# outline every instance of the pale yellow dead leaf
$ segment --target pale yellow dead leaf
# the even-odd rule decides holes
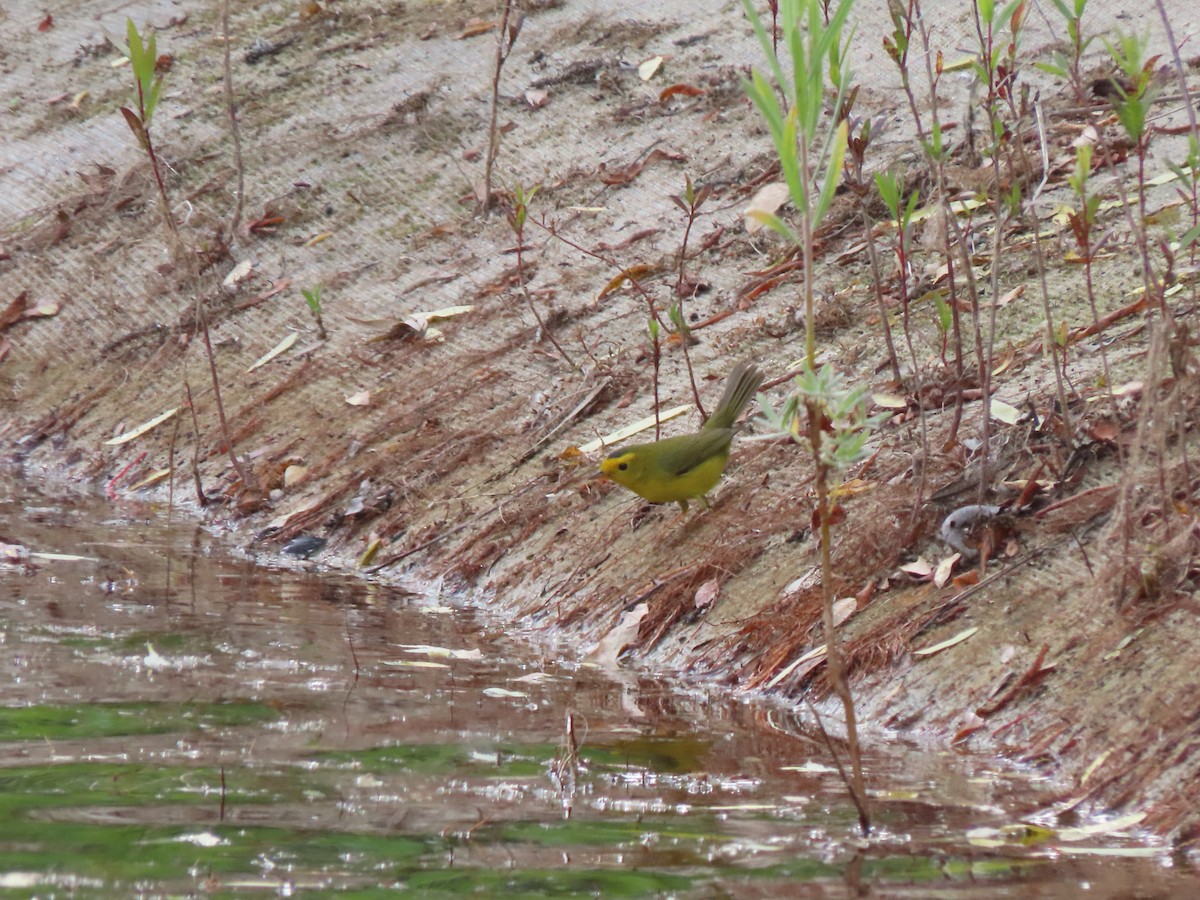
[[[1080,778],[1080,786],[1083,786],[1100,766],[1106,761],[1112,752],[1110,749],[1100,753],[1094,761],[1085,769]]]
[[[778,767],[780,771],[790,771],[811,774],[833,774],[837,772],[836,767],[829,766],[813,761],[808,761],[798,765],[787,765]]]
[[[171,472],[171,468],[165,468],[154,472],[131,486],[129,490],[134,491],[154,484],[166,478]]]
[[[868,492],[874,489],[876,483],[858,478],[854,478],[841,483],[830,490],[830,498],[837,499],[852,496]]]
[[[425,660],[383,660],[381,665],[391,668],[413,668],[436,669],[447,669],[451,668],[448,664]]]
[[[1006,306],[1014,300],[1022,296],[1026,289],[1026,285],[1021,284],[1004,294],[996,301],[995,305],[1002,308]]]
[[[269,362],[292,347],[298,339],[298,332],[291,332],[274,347],[261,357],[245,371],[248,373],[252,372]]]
[[[221,284],[227,289],[232,288],[247,277],[251,272],[253,268],[253,261],[249,259],[245,259],[236,265],[227,275]]]
[[[946,640],[928,647],[913,651],[913,656],[930,656],[936,654],[952,647],[970,638],[980,629],[974,626],[960,632],[954,636]]]
[[[991,417],[996,420],[1004,424],[1013,425],[1020,421],[1022,411],[996,398],[992,398],[990,404]]]
[[[51,300],[38,300],[34,305],[26,309],[23,314],[23,318],[51,317],[57,314],[61,308],[58,302]]]
[[[907,409],[908,404],[907,400],[904,396],[897,394],[881,392],[876,392],[871,395],[871,399],[875,405],[881,408],[886,409],[900,410]]]
[[[359,568],[364,568],[370,565],[374,560],[383,546],[383,541],[377,537],[373,537],[360,557],[357,564]]]
[[[355,406],[360,406],[362,407],[369,406],[371,402],[371,396],[369,391],[363,390],[350,395],[345,398],[348,405]]]
[[[955,214],[962,215],[969,213],[985,205],[985,201],[977,199],[968,199],[950,202],[950,208]],[[943,207],[939,205],[929,205],[916,210],[911,217],[911,222],[915,224],[939,213]]]
[[[1074,846],[1067,844],[1057,849],[1066,854],[1136,858],[1151,858],[1163,855],[1164,849],[1156,847],[1135,846],[1125,847],[1082,847]]]
[[[899,567],[901,571],[918,578],[926,578],[932,575],[933,569],[929,562],[922,557],[918,557],[918,559],[912,562],[904,564]]]
[[[96,563],[100,562],[100,558],[96,557],[83,557],[76,553],[44,553],[35,550],[29,553],[29,559],[45,559],[51,563]]]
[[[656,419],[651,415],[579,447],[580,453],[589,454],[621,442],[647,429],[654,427]],[[691,404],[685,404],[662,412],[658,417],[658,421],[665,422],[684,414],[693,408]]]
[[[777,211],[790,197],[790,192],[786,183],[768,183],[759,189],[751,199],[743,214],[744,218],[744,226],[747,233],[755,234],[765,226],[761,218],[755,217],[756,213],[774,215]]]
[[[413,314],[413,317],[421,318],[427,323],[447,320],[470,312],[475,308],[474,305],[458,305],[438,309],[426,312]]]
[[[933,581],[936,587],[941,588],[948,582],[952,574],[954,566],[961,557],[960,553],[954,553],[941,561],[934,572]]]
[[[807,652],[787,666],[773,677],[768,684],[768,689],[774,688],[791,674],[797,668],[802,665],[811,661],[823,658],[826,653],[826,645],[822,644]]]
[[[619,655],[625,647],[636,640],[641,620],[649,613],[648,604],[643,602],[630,609],[623,612],[616,625],[599,641],[597,645],[587,656],[588,660],[597,665],[609,668],[617,668]]]
[[[449,648],[431,645],[400,645],[400,649],[415,655],[425,655],[435,658],[444,658],[466,660],[482,660],[482,651],[477,648],[468,650],[464,649]]]
[[[308,468],[302,465],[294,464],[288,466],[284,469],[283,476],[283,484],[285,488],[291,488],[303,481],[307,474]]]
[[[114,446],[126,444],[145,434],[171,418],[179,411],[180,407],[175,407],[139,426],[116,437],[103,442],[106,445]]]
[[[644,81],[648,81],[658,72],[664,61],[664,57],[660,56],[655,56],[639,64],[638,69],[639,77]]]
[[[1070,842],[1084,839],[1098,835],[1117,835],[1127,832],[1141,823],[1147,817],[1145,812],[1136,812],[1108,820],[1075,827],[1060,829],[1058,835],[1061,840]]]
[[[74,554],[70,554],[46,552],[33,551],[28,553],[29,558],[51,561],[77,562],[100,562],[98,558]],[[10,545],[0,545],[1,546],[12,546]]]

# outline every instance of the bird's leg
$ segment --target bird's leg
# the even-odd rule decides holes
[[[682,499],[677,501],[681,509],[681,517],[686,516],[688,509],[688,503],[687,499]]]

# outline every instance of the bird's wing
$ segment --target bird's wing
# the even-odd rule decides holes
[[[727,452],[733,436],[733,429],[723,429],[704,429],[697,433],[664,440],[661,444],[658,466],[663,472],[675,476],[682,476],[704,462],[721,453]]]

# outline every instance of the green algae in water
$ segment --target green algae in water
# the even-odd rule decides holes
[[[277,711],[261,703],[167,703],[145,702],[72,705],[42,705],[0,708],[0,742],[39,740],[53,741],[94,739],[117,736],[131,736],[257,725],[281,718]]]

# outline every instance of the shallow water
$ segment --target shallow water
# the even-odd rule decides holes
[[[0,661],[4,686],[0,725],[0,891],[89,895],[339,891],[359,897],[392,892],[525,896],[956,897],[1185,896],[1197,875],[1182,860],[1125,826],[1035,819],[1045,832],[1017,826],[1053,799],[1052,787],[1028,772],[998,769],[970,756],[922,752],[897,742],[874,746],[866,767],[877,831],[860,842],[853,811],[823,743],[789,711],[643,675],[606,671],[551,658],[449,598],[414,594],[298,564],[259,565],[221,550],[218,538],[149,506],[33,494],[5,475],[0,490],[0,540],[35,552],[28,560],[0,565]]]

